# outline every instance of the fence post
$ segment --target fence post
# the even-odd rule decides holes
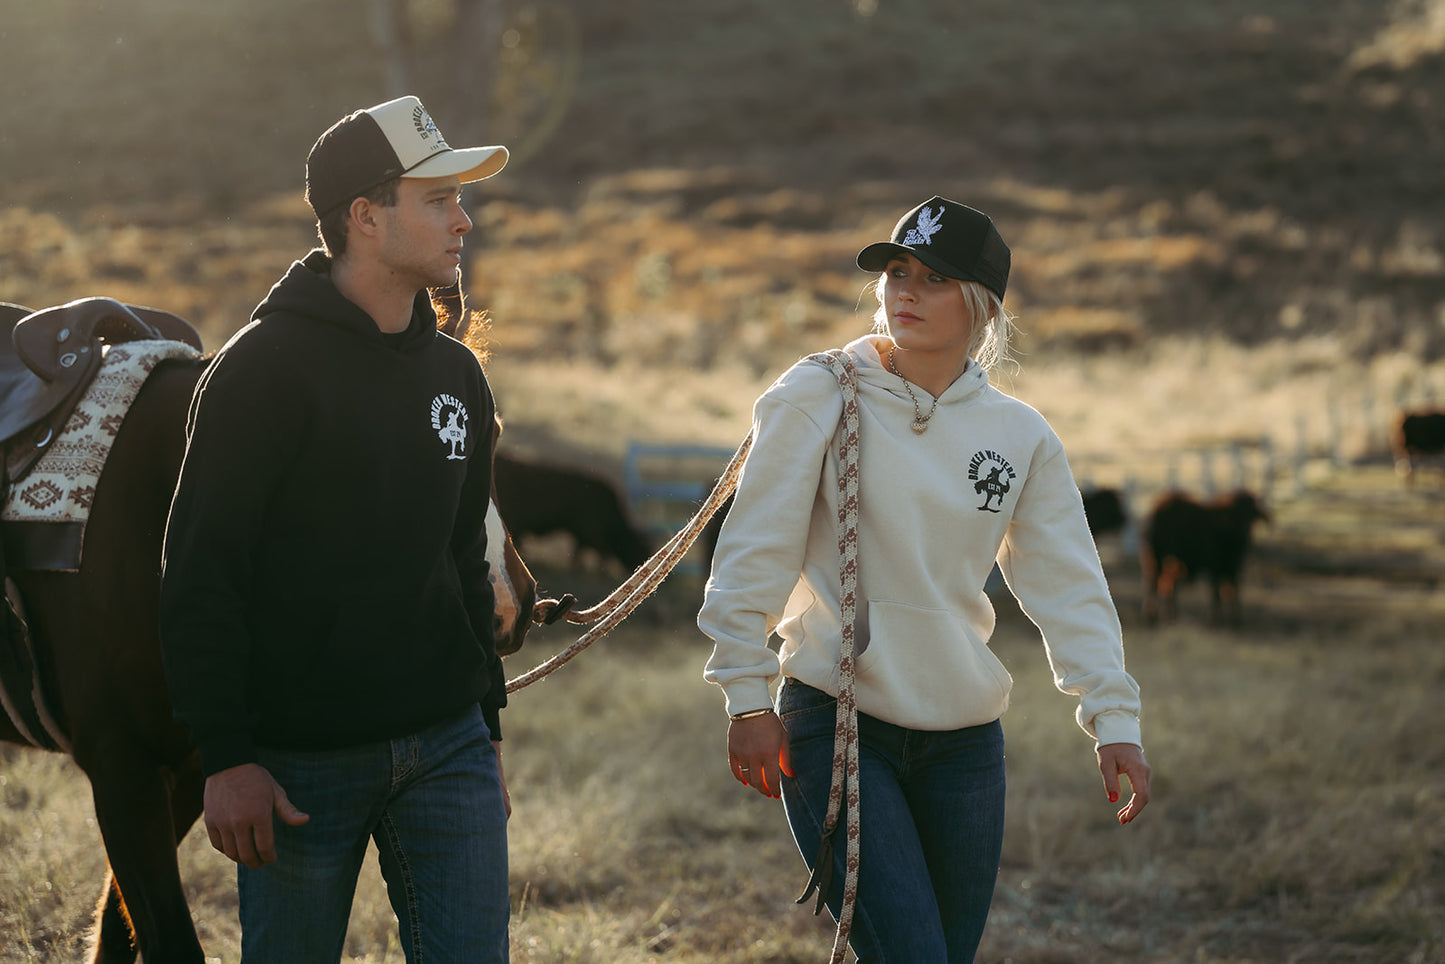
[[[1305,468],[1308,457],[1307,428],[1307,420],[1305,415],[1299,414],[1296,418],[1296,444],[1294,462],[1294,494],[1303,492],[1305,485]]]
[[[1344,461],[1342,450],[1342,421],[1338,397],[1332,393],[1326,399],[1326,416],[1329,438],[1331,463],[1337,469],[1343,467]]]
[[[1261,495],[1268,500],[1276,473],[1276,463],[1274,446],[1272,437],[1266,434],[1261,436],[1259,442],[1261,457]]]

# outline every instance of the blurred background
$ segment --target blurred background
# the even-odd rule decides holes
[[[797,357],[864,331],[874,303],[851,256],[916,203],[937,192],[989,211],[1015,252],[1009,299],[1021,327],[1022,369],[1008,383],[1049,415],[1074,451],[1256,437],[1266,430],[1295,446],[1298,408],[1320,420],[1327,397],[1359,435],[1348,444],[1380,447],[1391,406],[1445,396],[1445,263],[1436,202],[1445,150],[1445,11],[1433,0],[1174,3],[985,0],[964,4],[837,0],[587,3],[580,0],[304,0],[195,4],[178,0],[60,0],[11,6],[1,24],[0,299],[38,306],[103,292],[185,315],[218,348],[287,266],[316,240],[301,194],[305,155],[318,132],[345,113],[409,90],[421,96],[452,143],[507,143],[514,157],[504,174],[471,190],[469,301],[492,316],[493,377],[516,441],[535,430],[614,459],[629,437],[695,439],[731,447],[746,430],[751,398]]]
[[[490,315],[488,371],[507,425],[504,452],[600,472],[624,495],[641,446],[703,448],[698,483],[748,432],[752,400],[794,360],[867,331],[875,302],[853,254],[935,192],[989,211],[1014,253],[1008,305],[1019,316],[1019,364],[995,380],[1042,411],[1062,437],[1081,482],[1122,488],[1136,518],[1156,492],[1176,485],[1204,495],[1247,484],[1276,510],[1260,541],[1250,632],[1139,626],[1132,542],[1100,541],[1157,723],[1161,803],[1138,865],[1076,832],[1088,822],[1050,799],[1065,778],[1098,794],[1063,698],[1032,717],[1023,665],[1038,670],[1037,636],[1004,616],[996,646],[1019,677],[1016,747],[1047,717],[1042,756],[1066,745],[1074,777],[1024,771],[1041,789],[1014,814],[990,960],[1093,961],[1110,952],[1175,961],[1420,961],[1445,959],[1437,924],[1445,878],[1439,705],[1445,505],[1439,471],[1406,488],[1392,472],[1388,430],[1402,411],[1445,405],[1445,237],[1439,196],[1445,161],[1445,3],[1440,0],[971,0],[968,4],[895,0],[627,0],[54,0],[6,4],[0,27],[0,299],[36,307],[102,294],[184,315],[218,349],[287,267],[317,242],[302,192],[305,156],[317,134],[345,113],[409,92],[419,95],[452,145],[508,144],[513,160],[501,175],[469,189],[467,298]],[[514,822],[524,866],[516,871],[521,960],[814,960],[827,932],[753,894],[744,912],[781,915],[764,933],[711,943],[696,934],[741,928],[737,892],[698,896],[701,924],[671,891],[615,912],[606,901],[637,876],[588,864],[553,809],[540,826]],[[706,649],[691,626],[697,575],[625,644],[674,669],[650,671],[649,706],[674,688],[713,752],[720,699],[696,681]],[[710,819],[588,796],[591,814],[646,814],[673,848],[712,838],[759,849],[797,869],[772,815],[734,811],[736,796],[697,777],[696,793],[721,795]],[[88,876],[78,901],[0,903],[1,930],[41,927],[10,960],[37,960],[84,928]],[[623,570],[564,544],[535,549],[546,587],[606,590]],[[563,809],[588,781],[582,747],[573,769],[517,773]],[[633,734],[581,669],[569,669],[597,719]],[[740,879],[750,871],[730,864],[674,867],[662,877]],[[562,723],[514,731],[560,754]],[[669,734],[679,757],[697,756],[690,723]],[[211,888],[224,916],[226,877],[201,854]],[[604,678],[615,688],[643,672],[621,658]],[[356,959],[386,960],[384,921],[376,939]],[[654,644],[681,638],[686,655],[657,657]],[[209,938],[224,949],[235,937],[217,922]],[[1341,729],[1300,736],[1327,715]],[[16,813],[48,812],[29,795]]]

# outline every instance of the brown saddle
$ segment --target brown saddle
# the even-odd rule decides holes
[[[23,477],[57,437],[101,365],[103,345],[139,340],[175,340],[201,350],[202,342],[194,327],[180,317],[157,309],[123,304],[110,298],[92,297],[34,311],[19,305],[0,303],[0,326],[11,326],[11,338],[0,337],[0,446],[3,450],[4,482],[8,485]]]

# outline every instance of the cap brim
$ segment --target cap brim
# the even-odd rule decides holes
[[[856,260],[858,267],[868,272],[882,272],[891,261],[904,254],[912,255],[933,270],[947,277],[957,280],[970,280],[961,277],[959,269],[938,258],[928,250],[899,244],[892,242],[877,242],[867,246],[858,253]]]
[[[473,148],[448,150],[434,155],[400,175],[413,178],[458,176],[461,183],[469,183],[493,176],[504,168],[509,158],[509,151],[503,145]]]

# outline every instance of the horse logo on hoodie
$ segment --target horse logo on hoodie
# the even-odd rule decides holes
[[[442,443],[448,446],[447,460],[459,460],[465,458],[467,427],[468,416],[465,407],[459,400],[447,394],[439,394],[431,404],[431,424]]]
[[[984,496],[984,503],[977,507],[980,511],[1000,512],[1004,498],[1012,489],[1011,481],[1017,477],[1015,471],[1006,458],[990,450],[976,452],[970,461],[968,478],[975,483],[975,492]],[[994,499],[998,499],[998,508],[991,505]],[[986,474],[980,474],[983,468],[987,469]]]

